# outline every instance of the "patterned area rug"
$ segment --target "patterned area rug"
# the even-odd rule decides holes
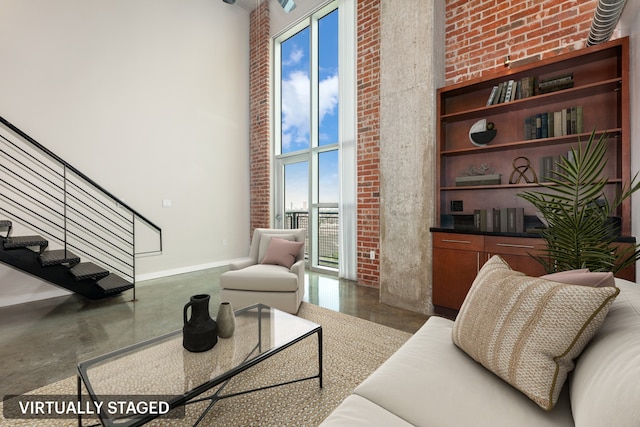
[[[206,426],[317,426],[361,382],[379,366],[409,338],[411,334],[303,302],[298,315],[323,326],[323,389],[319,388],[317,380],[305,381],[226,399],[219,401],[200,424]],[[317,339],[314,335],[235,377],[224,390],[228,393],[317,374]],[[183,419],[157,419],[147,425],[153,426],[172,426],[193,425],[206,403],[187,406]],[[56,395],[76,395],[76,377],[71,377],[30,392],[29,394]],[[35,420],[5,419],[0,415],[0,426],[77,426],[77,420]]]

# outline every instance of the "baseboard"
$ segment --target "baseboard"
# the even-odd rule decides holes
[[[209,263],[161,271],[146,274],[136,275],[136,286],[144,286],[146,281],[154,279],[166,277],[214,268],[227,267],[230,263],[238,261],[243,258],[236,259],[220,261]]]

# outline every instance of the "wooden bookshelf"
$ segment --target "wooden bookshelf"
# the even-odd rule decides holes
[[[486,75],[474,80],[441,88],[437,93],[437,162],[436,223],[433,232],[454,233],[459,231],[451,226],[451,216],[473,214],[475,210],[511,207],[523,208],[525,217],[535,217],[535,209],[517,194],[523,191],[542,187],[536,182],[509,183],[516,157],[524,157],[538,177],[543,156],[565,156],[572,147],[586,141],[594,129],[598,136],[604,133],[608,136],[608,161],[604,172],[609,178],[605,196],[612,198],[631,179],[630,160],[629,65],[629,38],[621,38],[616,40],[522,66]],[[517,82],[527,77],[533,77],[538,81],[568,74],[572,76],[572,87],[548,93],[534,93],[530,96],[492,105],[486,105],[494,86],[510,80]],[[534,139],[525,134],[525,118],[581,106],[582,129],[580,133],[557,135]],[[462,176],[467,169],[486,164],[493,173],[502,175],[500,184],[465,186],[456,186],[456,177]],[[474,123],[482,119],[495,124],[497,135],[488,144],[480,146],[472,144],[468,134]],[[445,294],[447,285],[437,282],[450,278],[451,274],[437,269],[456,269],[455,263],[434,262],[434,304],[438,306],[438,297]],[[518,239],[529,239],[535,237],[524,233],[506,233],[498,231],[490,234],[505,241],[501,253],[508,257],[510,246],[517,249],[520,245]],[[628,198],[616,213],[621,220],[621,235],[631,235],[631,204]],[[470,285],[469,278],[475,277],[475,271],[469,273],[459,286],[458,293],[465,295]],[[452,201],[462,201],[463,209],[452,212]],[[442,254],[434,242],[434,258],[442,258]],[[454,260],[455,252],[447,253],[448,259]],[[475,263],[479,269],[486,257]],[[457,309],[449,302],[444,307]],[[466,235],[473,234],[472,230],[463,230]],[[483,256],[492,253],[482,249]],[[524,263],[525,271],[528,265],[536,262]]]

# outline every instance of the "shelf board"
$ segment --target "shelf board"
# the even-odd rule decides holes
[[[442,115],[441,119],[443,123],[461,121],[485,117],[489,115],[501,114],[506,112],[533,107],[543,104],[547,104],[572,100],[578,98],[602,93],[611,92],[619,89],[621,82],[620,76],[615,78],[597,82],[555,92],[537,95],[530,97],[494,105],[488,106]]]
[[[440,151],[440,154],[444,156],[451,156],[471,154],[471,153],[497,151],[516,148],[540,147],[565,143],[569,143],[588,140],[591,135],[591,132],[586,133],[574,134],[556,137],[535,139],[531,140],[517,141],[501,144],[481,146],[482,147],[470,146],[466,148],[447,150]],[[622,132],[621,128],[615,128],[613,129],[596,131],[596,138],[606,132],[611,137],[618,137]]]
[[[480,185],[470,186],[444,186],[440,188],[441,191],[480,190],[499,190],[519,188],[534,188],[538,187],[541,188],[547,186],[553,186],[557,184],[549,182],[541,183],[529,183],[507,184]],[[622,182],[622,179],[609,179],[607,184],[617,184]]]

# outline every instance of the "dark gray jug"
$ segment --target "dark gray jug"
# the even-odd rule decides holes
[[[210,317],[209,310],[210,295],[204,294],[199,294],[190,297],[190,301],[184,306],[183,315],[184,324],[183,329],[183,347],[189,351],[194,352],[201,352],[206,351],[214,347],[217,342],[217,337],[218,329],[216,321]],[[191,316],[187,318],[188,308],[191,308]]]

